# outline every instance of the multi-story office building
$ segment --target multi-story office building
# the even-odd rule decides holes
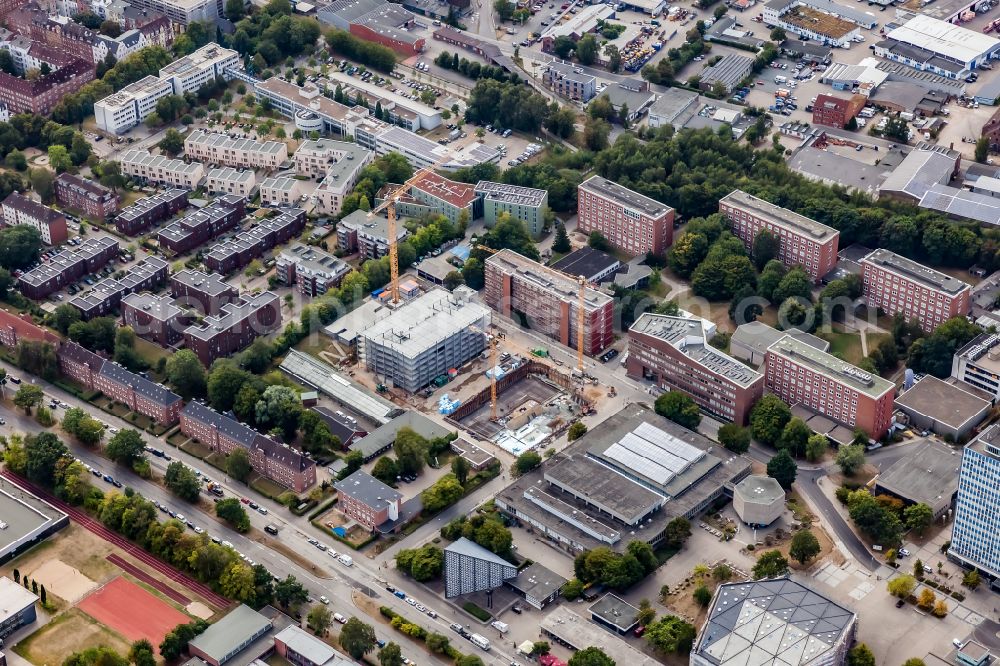
[[[529,328],[574,349],[578,346],[578,309],[580,285],[571,277],[526,258],[511,250],[505,248],[486,259],[485,274],[485,301],[493,309],[508,318],[517,318],[527,322]],[[586,285],[584,297],[584,353],[595,356],[612,343],[613,337],[613,298]]]
[[[552,61],[543,71],[543,83],[560,96],[584,103],[589,102],[596,94],[596,77],[585,73],[583,69],[569,63]]]
[[[262,205],[279,206],[294,206],[302,200],[302,181],[290,175],[284,175],[267,178],[260,183],[260,200]]]
[[[869,307],[875,307],[891,315],[902,312],[908,320],[916,318],[924,330],[929,332],[948,319],[968,314],[971,306],[971,286],[960,280],[885,249],[876,249],[861,260],[863,295]]]
[[[490,319],[490,310],[470,300],[470,289],[457,289],[454,294],[444,290],[432,290],[401,306],[390,315],[376,322],[363,332],[358,352],[360,362],[364,363],[367,369],[387,383],[411,393],[416,392],[453,368],[460,367],[483,352]]]
[[[159,296],[146,292],[129,294],[122,299],[120,308],[124,324],[132,328],[138,336],[156,343],[165,348],[171,347],[182,339],[182,332],[189,324],[190,317],[186,315],[186,311],[177,306],[170,296]]]
[[[38,230],[44,243],[55,246],[64,243],[68,237],[67,225],[65,216],[61,213],[14,191],[0,205],[2,212],[4,226],[28,225]]]
[[[453,224],[458,224],[464,210],[467,214],[467,223],[481,216],[481,202],[472,185],[447,179],[431,171],[427,171],[414,182],[409,189],[409,196],[400,198],[396,204],[397,216],[415,217],[424,211],[442,214]],[[412,205],[415,210],[408,213],[407,207]]]
[[[224,15],[223,5],[216,0],[130,0],[129,4],[138,9],[152,10],[166,15],[172,21],[185,27],[193,21],[209,21],[214,23],[216,19]]]
[[[506,560],[467,538],[462,537],[447,546],[444,550],[444,574],[446,598],[492,590],[502,586],[505,581],[517,578],[518,568]]]
[[[287,248],[282,250],[276,260],[276,275],[286,285],[298,284],[299,291],[305,296],[310,297],[320,296],[338,285],[345,275],[352,269],[348,264],[335,256],[317,248],[298,243],[293,243]]]
[[[210,169],[207,174],[206,187],[209,193],[215,194],[224,193],[249,198],[257,188],[255,173],[249,169],[238,169],[230,167]]]
[[[181,57],[160,70],[159,78],[171,81],[174,94],[179,95],[189,92],[195,92],[218,77],[228,81],[233,79],[232,71],[242,71],[242,62],[239,52],[221,47],[213,42],[203,46],[191,54]]]
[[[366,102],[369,108],[373,109],[380,104],[383,111],[383,120],[402,127],[412,132],[420,130],[431,130],[441,125],[441,111],[417,99],[412,99],[392,91],[391,88],[384,88],[349,75],[333,68],[328,75],[332,87],[341,86],[347,99],[355,99],[359,93]],[[376,0],[375,4],[383,4]]]
[[[184,143],[185,154],[189,159],[232,167],[256,169],[275,169],[288,159],[287,147],[284,142],[274,141],[259,141],[252,139],[235,139],[224,133],[196,130],[186,137]]]
[[[766,370],[766,388],[791,406],[802,405],[852,429],[860,428],[871,438],[877,439],[883,436],[891,424],[895,389],[894,384],[873,373],[869,373],[827,353],[823,352],[792,336],[785,336],[768,349],[765,360]]]
[[[296,128],[304,132],[314,131],[346,137],[353,137],[355,133],[355,126],[369,116],[368,110],[363,108],[353,108],[325,97],[317,86],[311,83],[301,87],[291,82],[285,81],[277,77],[272,77],[254,84],[254,90],[258,98],[269,100],[273,108],[285,116],[295,120]]]
[[[111,190],[91,180],[66,172],[57,176],[55,180],[55,194],[57,202],[64,208],[82,212],[86,216],[100,220],[104,219],[118,209],[119,197]]]
[[[340,213],[344,197],[351,192],[357,182],[360,171],[374,160],[374,153],[353,143],[323,139],[312,141],[306,141],[299,147],[294,156],[297,174],[322,180],[314,195],[322,213],[333,215]],[[284,189],[274,195],[282,196]],[[276,198],[271,200],[285,200]]]
[[[630,377],[652,380],[662,389],[681,391],[691,396],[701,409],[709,413],[740,425],[746,423],[750,410],[764,392],[764,376],[708,344],[702,319],[688,318],[645,313],[637,319],[628,332],[629,350],[627,369]]]
[[[83,276],[96,271],[118,256],[121,248],[116,240],[107,236],[87,238],[80,246],[61,252],[36,268],[23,274],[18,280],[18,287],[25,296],[35,299],[42,299]]]
[[[778,259],[787,266],[801,265],[815,282],[834,268],[837,262],[839,231],[789,210],[775,205],[740,190],[735,190],[719,201],[719,209],[730,221],[734,235],[741,239],[749,252],[758,234],[765,229],[777,237],[779,244]]]
[[[281,326],[281,305],[279,297],[270,291],[246,296],[235,302],[225,304],[221,308],[219,314],[205,317],[200,324],[191,325],[183,331],[185,346],[196,354],[206,368],[210,367],[213,361],[218,358],[229,356],[249,346],[257,337],[269,334]]]
[[[168,219],[188,206],[188,191],[181,189],[169,189],[141,199],[121,210],[115,218],[114,223],[117,230],[121,233],[127,235],[138,235],[157,223]]]
[[[67,341],[61,344],[57,353],[60,372],[90,390],[98,390],[110,398],[127,405],[132,410],[147,416],[162,424],[173,424],[178,418],[183,402],[180,397],[161,385],[129,371],[112,361],[106,360],[76,343]]]
[[[244,216],[246,200],[242,197],[231,195],[223,195],[208,205],[177,220],[157,232],[157,239],[161,246],[176,254],[184,254],[236,226]]]
[[[190,190],[196,190],[205,177],[205,171],[201,163],[187,163],[182,160],[169,158],[159,155],[155,156],[145,150],[132,149],[124,152],[119,160],[123,174],[149,183],[163,185]]]
[[[204,264],[208,269],[221,274],[225,274],[242,267],[259,257],[266,251],[285,242],[301,233],[305,226],[305,211],[299,207],[283,209],[274,217],[263,220],[251,228],[241,232],[232,239],[215,244],[204,257]]]
[[[540,236],[544,229],[546,209],[548,205],[548,194],[547,190],[486,181],[480,181],[475,187],[475,192],[482,200],[481,206],[485,224],[490,229],[502,213],[508,213],[512,218],[524,222],[530,234],[534,237]]]
[[[180,430],[186,435],[207,446],[214,452],[226,455],[238,448],[246,450],[249,455],[251,466],[259,474],[297,493],[307,490],[316,483],[316,464],[297,450],[285,444],[279,443],[232,418],[216,412],[198,401],[190,401],[180,413]]]
[[[180,306],[196,310],[199,315],[217,315],[221,310],[222,306],[238,299],[238,290],[224,281],[221,275],[212,273],[207,274],[197,270],[185,269],[170,276],[170,287],[171,295]]]
[[[952,534],[948,556],[964,565],[979,570],[991,579],[991,587],[996,587],[1000,578],[1000,511],[1000,430],[1000,424],[992,424],[964,447],[959,474],[957,499]]]
[[[94,103],[95,120],[99,128],[111,134],[119,135],[124,133],[143,122],[155,109],[158,100],[173,93],[172,82],[153,75],[149,75]]]
[[[158,257],[150,256],[135,265],[120,279],[108,278],[98,283],[88,292],[76,295],[68,302],[81,312],[82,319],[86,321],[95,317],[109,315],[119,306],[123,297],[136,292],[155,289],[166,280],[169,270],[167,262]]]
[[[357,521],[371,532],[387,524],[392,532],[400,525],[396,524],[401,515],[402,495],[362,470],[358,470],[344,479],[333,483],[338,493],[337,509],[345,515]]]
[[[599,176],[593,176],[578,186],[578,231],[587,234],[595,231],[601,233],[611,245],[633,256],[648,253],[661,254],[672,244],[674,210],[670,207]]]
[[[951,376],[986,392],[993,397],[994,402],[1000,399],[1000,345],[1000,335],[989,333],[983,333],[975,338],[955,353],[953,359]]]
[[[346,253],[359,253],[363,258],[376,259],[388,254],[388,222],[386,218],[377,215],[369,217],[368,213],[359,210],[353,212],[338,222],[337,227],[337,235],[338,247]],[[408,233],[404,225],[396,223],[396,242],[405,239]]]

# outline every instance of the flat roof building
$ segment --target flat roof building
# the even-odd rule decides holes
[[[204,264],[208,269],[221,274],[226,274],[241,268],[271,249],[286,242],[300,234],[305,227],[306,217],[304,209],[298,208],[276,208],[277,215],[260,220],[234,235],[231,239],[218,242],[212,246],[204,256]]]
[[[843,664],[855,638],[857,627],[857,614],[801,584],[786,577],[740,583],[725,583],[719,586],[710,605],[707,618],[699,633],[690,657],[690,666],[752,666],[765,663],[802,665]]]
[[[395,123],[403,125],[409,130],[413,132],[420,130],[431,130],[441,125],[442,120],[440,110],[418,100],[412,100],[392,91],[361,80],[335,69],[330,70],[327,76],[333,83],[333,87],[339,85],[360,92],[371,100],[370,105],[373,109],[376,103],[380,101],[383,111],[389,114],[389,121]],[[398,114],[400,118],[392,118]]]
[[[69,525],[68,516],[10,479],[0,477],[0,520],[5,526],[0,532],[0,564],[5,563],[35,545],[40,541]]]
[[[304,630],[300,626],[293,624],[278,632],[274,637],[274,652],[296,666],[352,666],[356,662],[336,650],[323,640]]]
[[[196,92],[203,86],[219,78],[229,81],[234,78],[232,71],[242,71],[242,59],[237,51],[225,48],[214,42],[210,42],[193,52],[176,60],[159,70],[159,78],[170,81],[175,95],[182,95],[188,92]]]
[[[169,219],[175,214],[188,206],[188,191],[183,189],[168,189],[143,198],[118,212],[114,220],[115,228],[124,235],[138,235],[158,223]]]
[[[342,405],[381,425],[388,423],[402,411],[396,405],[339,372],[331,366],[311,356],[293,349],[285,357],[280,366],[282,371],[311,387],[323,392]]]
[[[176,305],[173,299],[166,295],[156,295],[144,292],[129,294],[122,299],[120,308],[124,324],[132,328],[139,337],[153,341],[165,348],[171,347],[182,339],[182,332],[190,323],[186,311]]]
[[[153,75],[147,76],[95,102],[94,107],[95,119],[98,127],[104,131],[116,135],[121,135],[143,122],[155,109],[158,100],[173,93],[172,82]]]
[[[995,588],[1000,577],[1000,476],[1000,424],[992,424],[965,446],[961,460],[955,515],[948,556],[966,566],[977,569],[991,579],[991,587]]]
[[[608,593],[595,603],[591,605],[588,609],[594,622],[621,635],[627,634],[638,626],[639,609],[612,593]]]
[[[424,212],[433,212],[443,215],[454,225],[458,224],[462,211],[466,211],[468,223],[482,216],[479,198],[473,185],[450,180],[439,175],[432,171],[426,171],[411,183],[408,197],[402,198],[396,202],[397,216],[417,217]],[[408,199],[417,204],[414,211],[407,210]]]
[[[980,396],[981,392],[962,382],[949,383],[931,375],[926,375],[910,388],[903,391],[895,400],[896,407],[902,411],[909,417],[911,425],[922,430],[929,430],[943,437],[949,436],[956,440],[961,441],[987,417],[992,407],[992,401]],[[993,395],[987,393],[981,395]]]
[[[552,268],[570,276],[583,276],[587,282],[596,284],[604,282],[621,268],[622,263],[612,255],[587,246],[583,246],[569,253],[550,266]]]
[[[370,216],[366,211],[356,210],[340,220],[337,225],[337,242],[340,249],[347,253],[358,252],[363,258],[376,259],[388,254],[388,223],[387,219],[378,215]],[[396,242],[406,239],[408,232],[403,224],[397,224],[396,233]]]
[[[579,284],[576,279],[528,259],[508,248],[495,253],[486,259],[485,302],[504,317],[510,318],[515,311],[526,317],[532,329],[569,347],[576,347],[578,339]],[[596,356],[612,342],[613,301],[610,296],[587,286],[584,297],[584,353]]]
[[[316,297],[339,285],[344,276],[350,272],[351,267],[341,259],[318,248],[294,242],[280,252],[276,260],[276,275],[286,285],[298,284],[299,290],[304,296]]]
[[[225,193],[250,198],[257,188],[256,177],[252,170],[237,169],[232,167],[214,168],[207,172],[206,189],[213,194]]]
[[[742,426],[747,421],[751,408],[763,394],[765,380],[763,375],[708,344],[707,336],[701,319],[643,313],[628,330],[629,352],[627,371],[630,377],[651,380],[663,390],[678,390],[692,397],[700,409]]]
[[[458,368],[482,353],[486,343],[486,331],[490,322],[490,310],[472,301],[467,290],[456,289],[455,293],[434,289],[404,304],[389,316],[373,324],[363,335],[363,341],[358,350],[359,361],[372,373],[395,386],[411,393],[416,392],[453,368]]]
[[[242,603],[221,619],[208,627],[204,632],[190,641],[188,648],[191,655],[199,657],[211,666],[221,666],[270,630],[272,625],[269,619]]]
[[[475,187],[475,192],[482,200],[482,213],[486,227],[492,228],[501,214],[508,213],[513,219],[523,221],[532,237],[539,237],[543,231],[545,223],[545,212],[548,205],[548,190],[480,180]]]
[[[180,306],[195,309],[200,315],[215,315],[219,313],[223,305],[238,299],[238,290],[224,281],[222,277],[215,273],[205,273],[191,269],[185,269],[170,276],[171,294]]]
[[[205,170],[200,163],[187,163],[182,160],[169,158],[158,155],[154,156],[146,150],[130,149],[121,155],[120,161],[122,173],[145,182],[152,183],[190,190],[196,190],[205,177]]]
[[[516,578],[506,581],[506,585],[522,596],[528,604],[541,611],[546,606],[559,598],[563,587],[568,582],[566,578],[550,570],[538,562],[534,562],[519,573]]]
[[[555,607],[540,621],[540,633],[543,637],[555,639],[559,643],[574,651],[595,647],[599,649],[617,664],[624,666],[659,666],[662,662],[641,652],[619,637],[609,632],[594,622],[576,613],[566,604],[560,604]]]
[[[544,84],[559,95],[566,98],[586,104],[596,95],[596,77],[586,73],[584,69],[570,63],[554,60],[545,66],[542,72],[542,79]]]
[[[275,169],[288,159],[287,148],[285,142],[271,141],[262,142],[252,139],[233,139],[226,133],[197,130],[185,137],[184,148],[186,156],[194,160],[233,167],[256,169]]]
[[[355,440],[349,447],[350,451],[361,451],[365,461],[369,461],[391,449],[401,428],[408,428],[425,439],[430,440],[442,438],[451,434],[449,430],[420,412],[413,410],[406,410],[396,414],[393,418],[365,436]]]
[[[23,586],[6,577],[0,577],[0,641],[21,627],[31,624],[36,620],[35,604],[39,598]]]
[[[719,210],[729,219],[734,234],[742,240],[749,252],[758,234],[765,229],[777,237],[779,241],[778,259],[787,266],[801,265],[816,282],[836,266],[839,237],[839,231],[787,209],[778,206],[740,190],[735,190],[719,201]]]
[[[444,548],[444,573],[446,598],[492,590],[502,586],[507,581],[518,576],[518,567],[476,543],[464,537],[461,537]]]
[[[785,509],[785,491],[776,480],[766,475],[750,475],[734,486],[733,508],[740,519],[747,525],[765,527],[771,524],[781,516]]]
[[[161,246],[178,255],[185,254],[234,227],[241,221],[245,212],[246,199],[239,196],[226,194],[219,197],[203,208],[194,211],[164,227],[157,232],[157,240]]]
[[[738,326],[732,335],[730,341],[730,354],[735,358],[757,367],[764,363],[767,350],[770,346],[786,335],[790,335],[823,352],[828,352],[830,347],[829,342],[811,334],[795,329],[780,331],[760,321],[754,321]]]
[[[971,307],[970,296],[972,287],[958,279],[885,249],[877,249],[860,261],[863,270],[862,277],[862,293],[869,307],[875,307],[891,315],[902,312],[908,321],[915,317],[925,331],[930,332],[942,323],[953,317],[967,315]]]
[[[852,429],[859,428],[871,438],[878,439],[884,435],[891,423],[895,385],[876,374],[869,373],[836,357],[821,351],[792,336],[785,336],[769,348],[766,357],[766,387],[791,406],[802,405]]]
[[[917,69],[930,71],[952,79],[965,77],[970,71],[979,67],[986,61],[1000,53],[1000,41],[988,35],[918,13],[901,25],[887,31],[884,40],[875,45],[875,54],[893,61],[901,62]]]
[[[922,503],[930,507],[934,514],[934,518],[938,519],[954,506],[958,486],[961,459],[952,447],[929,438],[918,446],[908,450],[907,454],[878,475],[875,480],[875,492],[888,494],[910,504]]]
[[[650,253],[661,254],[672,244],[674,211],[671,207],[628,189],[596,174],[578,186],[578,231],[587,234],[596,231],[601,233],[612,246],[633,255]]]
[[[109,236],[96,236],[87,238],[79,246],[61,251],[47,263],[43,263],[37,267],[21,275],[17,282],[19,288],[25,296],[35,299],[42,299],[88,273],[92,273],[105,265],[119,255],[120,247],[117,240]]]
[[[228,356],[249,346],[257,337],[266,335],[281,326],[281,305],[279,297],[271,291],[256,294],[245,295],[238,300],[222,305],[219,314],[205,317],[200,324],[194,324],[183,330],[185,346],[196,354],[207,369],[215,359]]]

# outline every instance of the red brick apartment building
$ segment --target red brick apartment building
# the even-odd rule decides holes
[[[511,250],[505,248],[486,259],[485,274],[485,301],[494,310],[509,318],[525,317],[531,329],[574,349],[577,345],[578,304],[579,286],[576,279],[526,258]],[[593,357],[613,342],[613,298],[587,285],[585,293],[584,334],[584,352]]]
[[[196,309],[200,315],[216,315],[220,312],[223,305],[238,300],[239,296],[237,289],[225,282],[220,275],[213,273],[205,273],[191,269],[186,269],[174,274],[170,278],[170,286],[171,294],[182,306]]]
[[[190,317],[185,310],[177,306],[169,296],[159,296],[144,292],[130,294],[121,299],[120,309],[124,325],[131,327],[138,336],[156,343],[165,348],[170,348],[182,339],[182,332],[190,323]]]
[[[970,312],[971,286],[958,279],[937,271],[885,249],[877,249],[861,259],[863,295],[869,307],[875,307],[891,315],[902,312],[908,320],[915,318],[919,320],[924,331],[930,332],[940,324],[953,317],[966,315]]]
[[[95,68],[94,63],[76,59],[46,75],[32,81],[13,76],[5,72],[0,72],[0,100],[7,108],[11,114],[22,113],[32,113],[45,116],[50,114],[57,103],[64,97],[76,92],[85,84],[93,80],[95,76]]]
[[[55,184],[55,193],[57,201],[62,207],[81,212],[94,219],[103,220],[118,209],[119,197],[111,190],[91,180],[65,172],[56,177]]]
[[[281,326],[281,303],[279,297],[270,291],[258,294],[246,296],[236,302],[223,305],[218,315],[206,316],[200,325],[192,325],[183,331],[185,346],[196,354],[207,369],[215,359],[229,356],[249,346],[257,337],[266,335]]]
[[[30,315],[24,313],[19,315],[0,309],[0,344],[9,348],[15,348],[21,340],[30,340],[42,342],[48,342],[54,345],[58,345],[60,338],[52,332],[34,323]]]
[[[161,246],[176,254],[185,254],[237,225],[244,216],[246,201],[243,197],[235,195],[223,195],[208,205],[173,222],[157,232],[157,239]]]
[[[399,520],[402,504],[402,495],[362,470],[358,470],[344,479],[334,483],[334,487],[338,492],[338,510],[373,531],[390,522],[391,529],[385,531],[391,531],[397,527],[393,522]]]
[[[578,230],[583,233],[600,232],[612,246],[632,255],[638,255],[650,252],[661,254],[672,244],[673,232],[674,210],[670,207],[599,176],[593,176],[578,186]]]
[[[161,385],[133,373],[119,365],[96,354],[73,342],[65,341],[60,345],[57,355],[61,373],[91,390],[97,390],[116,401],[128,405],[131,410],[147,416],[162,424],[176,423],[183,403],[180,397]]]
[[[881,438],[890,426],[894,404],[895,385],[875,374],[866,372],[836,357],[821,351],[791,336],[784,336],[768,349],[765,356],[766,388],[792,406],[801,405],[852,429],[859,428],[873,439]]]
[[[855,95],[848,99],[840,98],[825,94],[819,94],[813,106],[813,124],[834,127],[842,130],[865,106],[866,98],[861,95]]]
[[[59,253],[47,262],[24,274],[18,280],[18,287],[23,295],[33,299],[42,299],[88,273],[93,273],[120,254],[120,246],[116,240],[108,236],[90,237],[77,247]]]
[[[801,265],[814,281],[818,281],[836,266],[839,240],[839,231],[791,211],[739,190],[735,190],[719,201],[719,209],[730,221],[733,233],[742,240],[748,251],[752,250],[753,243],[760,231],[765,228],[779,239],[778,259],[788,267]]]
[[[49,245],[59,245],[67,241],[68,235],[66,219],[64,215],[15,191],[10,194],[1,204],[3,221],[3,226],[13,226],[21,224],[32,226],[40,232],[42,241]]]
[[[675,389],[690,395],[702,410],[740,425],[746,424],[752,406],[763,394],[765,380],[763,375],[709,345],[705,338],[704,325],[702,320],[646,313],[638,318],[628,331],[628,351],[627,372],[630,377],[655,381],[658,387],[668,390]]]
[[[180,189],[169,189],[142,199],[120,211],[114,221],[116,228],[120,233],[127,235],[138,235],[157,223],[168,219],[188,206],[188,191]]]
[[[253,470],[277,483],[298,493],[306,490],[316,484],[316,464],[297,450],[263,435],[236,420],[221,414],[196,401],[188,403],[180,413],[180,426],[182,433],[226,456],[238,447],[247,450]]]

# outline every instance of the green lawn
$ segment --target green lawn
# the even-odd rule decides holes
[[[829,353],[849,362],[856,365],[859,363],[864,356],[862,350],[860,338],[857,333],[848,333],[832,331],[817,333],[818,337],[828,341],[830,345]]]
[[[135,337],[135,349],[139,356],[145,360],[149,364],[150,368],[156,368],[160,358],[168,358],[171,353],[158,345],[142,338]]]
[[[204,459],[211,454],[211,450],[205,445],[191,440],[179,445],[180,450],[185,452],[200,459]]]
[[[249,485],[255,490],[271,498],[276,500],[279,496],[288,491],[288,489],[270,480],[256,474],[252,474],[250,480]]]

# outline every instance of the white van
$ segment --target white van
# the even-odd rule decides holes
[[[348,567],[353,566],[353,561],[352,557],[346,554],[343,554],[338,557],[338,559],[341,563]]]
[[[490,641],[486,638],[478,634],[473,634],[468,638],[471,642],[485,651],[490,651]]]
[[[347,618],[346,617],[339,613],[335,613],[333,617],[333,619],[337,622],[341,624],[346,624],[347,620]]]

